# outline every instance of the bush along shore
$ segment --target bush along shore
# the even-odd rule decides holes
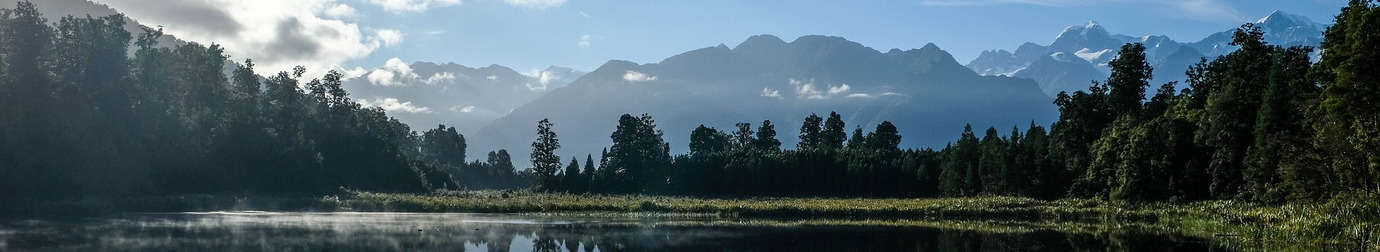
[[[1376,233],[1380,226],[1380,195],[1351,195],[1324,202],[1298,203],[1274,205],[1228,200],[1185,203],[1162,203],[1136,204],[1096,199],[1041,200],[1021,197],[991,196],[956,198],[699,198],[688,197],[541,193],[521,191],[468,191],[419,194],[352,192],[321,197],[318,205],[323,209],[338,211],[383,211],[603,215],[668,215],[707,216],[715,219],[765,221],[769,223],[795,223],[807,225],[876,225],[933,226],[937,223],[987,223],[978,227],[1017,226],[1066,231],[1072,227],[1097,230],[1136,228],[1175,233],[1233,244],[1257,244],[1269,247],[1361,247],[1380,248],[1380,239]],[[939,225],[939,227],[958,227],[971,225]]]

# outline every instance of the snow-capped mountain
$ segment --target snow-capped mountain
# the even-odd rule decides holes
[[[1269,15],[1258,20],[1254,23],[1264,32],[1264,40],[1272,45],[1293,46],[1308,46],[1317,47],[1321,43],[1324,26],[1314,22],[1306,17],[1290,14],[1280,11],[1274,11]],[[1235,51],[1238,47],[1229,45],[1235,28],[1221,32],[1215,33],[1202,40],[1188,44],[1205,55],[1213,57],[1223,55]]]
[[[1091,81],[1105,79],[1109,74],[1108,62],[1114,58],[1123,44],[1134,42],[1146,45],[1147,60],[1155,69],[1155,85],[1170,81],[1183,81],[1186,68],[1204,57],[1212,58],[1226,54],[1238,49],[1230,44],[1235,27],[1209,36],[1196,42],[1182,43],[1162,35],[1149,35],[1138,37],[1109,33],[1106,28],[1091,21],[1082,25],[1069,26],[1059,33],[1054,42],[1044,46],[1028,42],[1019,46],[1014,53],[1003,50],[988,50],[965,66],[980,74],[1014,76],[1035,79],[1047,95],[1054,96],[1059,92],[1086,89]],[[1270,44],[1286,46],[1308,46],[1317,47],[1321,41],[1323,26],[1304,17],[1275,10],[1269,15],[1254,22],[1265,34],[1264,39]],[[1098,74],[1093,75],[1089,68],[1097,70]]]

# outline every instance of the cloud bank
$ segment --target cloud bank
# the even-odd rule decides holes
[[[145,25],[153,27],[162,26],[165,32],[185,40],[221,44],[235,60],[253,59],[263,72],[285,71],[296,65],[307,66],[310,76],[319,76],[328,70],[335,69],[344,62],[365,57],[381,47],[395,46],[402,41],[403,34],[395,30],[380,30],[364,28],[348,18],[356,15],[355,9],[347,4],[334,0],[211,0],[189,1],[139,0],[96,0],[114,8]]]

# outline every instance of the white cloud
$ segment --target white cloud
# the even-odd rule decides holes
[[[586,18],[591,18],[592,16],[584,11],[579,11],[578,14],[583,17]]]
[[[873,97],[869,94],[865,93],[853,93],[846,96],[848,98],[868,98]]]
[[[397,112],[417,114],[428,114],[432,112],[430,108],[426,107],[413,105],[412,102],[404,102],[394,98],[385,98],[377,99],[378,98],[372,100],[366,99],[358,99],[357,101],[361,106],[370,107],[378,107],[390,112]]]
[[[385,29],[379,29],[375,31],[375,38],[384,46],[389,47],[397,45],[403,41],[403,33],[397,30]]]
[[[212,42],[222,45],[235,61],[253,58],[261,73],[269,74],[280,71],[286,71],[297,65],[308,67],[308,76],[319,76],[345,62],[366,57],[384,44],[384,40],[363,31],[357,23],[344,19],[344,15],[349,13],[339,0],[207,0],[185,1],[145,0],[95,0],[100,3],[109,5],[145,25],[154,27],[163,26],[166,33],[188,41],[196,41],[208,44]]]
[[[456,78],[455,74],[450,72],[440,72],[435,74],[422,81],[428,85],[434,85],[439,84],[443,82],[447,82],[452,81]]]
[[[356,66],[355,68],[351,69],[346,69],[337,66],[332,68],[339,70],[343,75],[343,79],[347,80],[357,78],[365,75],[369,73],[369,71],[361,67]]]
[[[832,96],[833,95],[840,94],[848,91],[852,88],[847,84],[843,84],[840,86],[831,86],[828,90],[828,94]]]
[[[581,36],[578,40],[577,45],[582,48],[589,48],[593,39],[591,35],[586,34]]]
[[[903,96],[904,94],[893,92],[885,92],[880,95],[882,96]]]
[[[540,71],[536,77],[538,78],[538,82],[544,87],[551,84],[557,78],[556,74],[549,71]]]
[[[384,65],[371,71],[365,76],[370,83],[374,85],[390,87],[397,86],[406,86],[410,83],[415,83],[419,82],[426,85],[435,85],[447,83],[456,79],[457,75],[452,72],[439,72],[423,78],[415,72],[409,65],[399,58],[389,58]],[[358,71],[364,70],[357,67]],[[357,70],[349,70],[352,72]]]
[[[399,58],[392,58],[387,60],[384,66],[374,70],[367,75],[367,78],[370,83],[381,86],[400,86],[405,85],[405,80],[417,79],[418,77],[409,66]]]
[[[817,100],[828,99],[834,96],[847,93],[852,89],[848,84],[842,84],[838,86],[827,86],[827,88],[823,90],[816,87],[815,80],[800,80],[792,78],[787,80],[790,85],[796,86],[796,96],[800,98]]]
[[[441,30],[437,29],[439,30],[429,30],[425,32],[424,33],[424,34],[429,35],[438,35],[445,34],[446,32],[445,30]]]
[[[449,108],[450,111],[454,112],[469,113],[474,112],[476,107],[472,105],[463,106],[457,105]]]
[[[567,1],[565,0],[504,0],[504,2],[510,5],[530,9],[542,9],[561,6]]]
[[[371,83],[375,85],[386,86],[399,86],[403,83],[395,80],[397,76],[395,73],[387,71],[376,70],[367,75],[367,80]]]
[[[326,9],[323,13],[328,16],[333,17],[340,18],[344,18],[355,17],[357,14],[354,8],[346,4],[338,4]]]
[[[637,82],[652,81],[657,79],[657,77],[634,71],[627,71],[623,76],[624,80],[632,82]]]
[[[368,2],[383,8],[385,10],[397,14],[408,12],[418,13],[426,11],[431,8],[457,5],[461,4],[461,0],[369,0]]]
[[[808,99],[826,99],[829,98],[821,92],[815,88],[813,83],[801,84],[797,89],[797,96]]]
[[[762,91],[760,96],[764,97],[768,97],[781,99],[780,93],[779,90],[772,89],[764,87]]]
[[[490,76],[486,76],[486,79],[491,80],[497,80],[497,76],[493,75],[488,75]]]
[[[552,67],[544,70],[538,69],[532,69],[523,74],[536,79],[538,81],[525,84],[530,91],[539,92],[550,89],[553,84],[558,85],[568,81],[572,72],[553,71]]]

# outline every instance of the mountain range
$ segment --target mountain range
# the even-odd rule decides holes
[[[1000,75],[1034,79],[1040,83],[1041,90],[1051,97],[1062,91],[1086,90],[1092,80],[1103,80],[1110,74],[1108,64],[1117,54],[1121,45],[1128,43],[1143,43],[1146,47],[1147,59],[1154,69],[1155,85],[1171,81],[1180,81],[1178,88],[1186,87],[1184,71],[1191,65],[1204,58],[1210,59],[1235,51],[1236,47],[1230,45],[1235,27],[1212,34],[1196,42],[1180,42],[1163,35],[1149,35],[1138,37],[1109,33],[1105,27],[1091,20],[1088,24],[1066,27],[1050,45],[1041,45],[1027,42],[1019,46],[1014,52],[1003,50],[987,50],[965,66],[983,75]],[[1265,33],[1264,40],[1273,45],[1318,47],[1321,40],[1323,26],[1304,17],[1279,11],[1275,11],[1253,23]]]
[[[544,70],[523,74],[505,66],[497,65],[475,68],[452,63],[440,64],[428,62],[418,62],[407,64],[397,59],[390,59],[384,66],[370,71],[359,77],[347,80],[343,85],[355,100],[366,106],[376,106],[384,108],[392,116],[418,130],[430,129],[442,124],[456,128],[462,132],[474,132],[491,122],[547,92],[564,86],[585,73],[568,68],[552,66]]]
[[[904,137],[903,147],[941,147],[959,133],[968,122],[979,127],[995,126],[1007,128],[1051,121],[1057,116],[1051,98],[1040,92],[1036,83],[1028,79],[1000,76],[982,76],[960,64],[947,52],[932,43],[917,49],[879,51],[839,37],[810,35],[786,42],[772,35],[758,35],[749,38],[733,48],[721,45],[694,50],[670,57],[656,63],[641,64],[625,61],[610,61],[563,88],[556,89],[518,108],[467,138],[475,149],[507,149],[516,156],[524,157],[533,138],[537,121],[549,117],[562,142],[561,155],[600,154],[600,149],[611,145],[610,137],[621,114],[650,114],[674,152],[686,152],[690,130],[701,124],[727,131],[737,122],[750,122],[756,129],[763,120],[771,120],[784,147],[793,146],[803,118],[813,113],[825,116],[831,111],[839,111],[851,131],[856,126],[868,131],[884,120],[895,123]]]

